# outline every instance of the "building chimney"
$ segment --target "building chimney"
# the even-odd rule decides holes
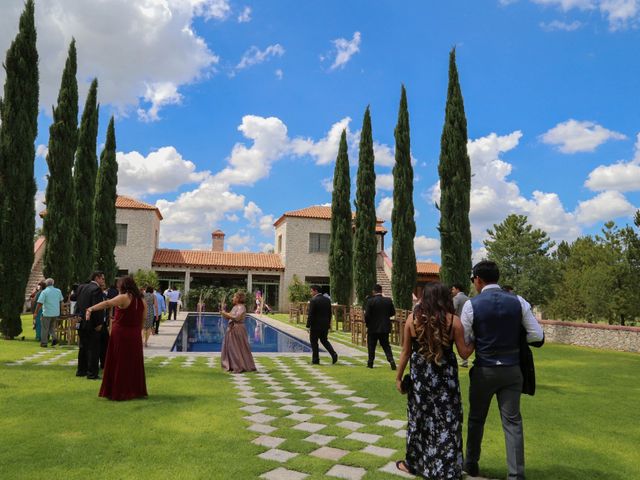
[[[222,231],[218,229],[212,233],[212,251],[220,252],[224,251],[224,239],[225,235]]]

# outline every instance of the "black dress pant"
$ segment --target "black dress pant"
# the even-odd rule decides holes
[[[389,342],[389,333],[376,333],[368,332],[367,335],[368,357],[368,365],[371,366],[373,365],[375,358],[375,352],[378,341],[379,342],[385,353],[387,359],[392,365],[394,362],[393,354]]]
[[[100,369],[104,369],[106,358],[106,354],[108,349],[109,337],[109,331],[107,325],[103,325],[103,329],[99,332],[100,334],[100,354],[99,352]]]
[[[157,335],[159,334],[160,316],[158,315],[157,314],[154,318],[153,326],[155,334]]]
[[[328,339],[328,330],[310,330],[310,340],[312,351],[312,363],[316,364],[319,363],[319,347],[318,342],[322,343],[323,346],[331,356],[333,361],[337,357],[336,353]]]
[[[173,312],[173,316],[174,320],[177,320],[177,309],[178,303],[176,302],[169,302],[168,315],[168,319],[171,320],[171,316]]]
[[[90,377],[98,376],[100,345],[101,332],[91,329],[87,330],[85,329],[79,331],[79,339],[78,366],[76,374],[80,376],[86,375]]]

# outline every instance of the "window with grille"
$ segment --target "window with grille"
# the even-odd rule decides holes
[[[329,252],[330,234],[320,233],[309,233],[309,252],[314,253],[318,252],[327,253]]]
[[[127,243],[127,235],[128,225],[126,224],[116,224],[117,235],[116,244],[118,246],[125,246]]]

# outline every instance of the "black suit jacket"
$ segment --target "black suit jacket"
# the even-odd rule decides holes
[[[364,314],[365,318],[365,322],[370,333],[389,333],[391,330],[391,317],[395,316],[395,309],[391,298],[380,295],[374,295],[368,299],[365,305],[365,310]]]
[[[310,300],[308,311],[306,327],[315,331],[326,331],[330,329],[332,313],[331,306],[331,300],[321,294],[318,294]]]
[[[96,311],[91,313],[90,321],[86,322],[85,317],[86,309],[95,305],[103,301],[104,297],[102,290],[95,282],[90,282],[79,286],[77,294],[76,313],[80,316],[83,321],[82,328],[87,330],[94,329],[100,325],[102,325],[104,320],[104,311]]]

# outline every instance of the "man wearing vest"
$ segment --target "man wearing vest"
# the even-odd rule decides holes
[[[468,431],[464,469],[470,476],[478,476],[482,440],[485,421],[493,396],[497,396],[505,439],[509,480],[521,480],[525,479],[524,440],[522,418],[520,412],[520,399],[523,379],[519,364],[519,351],[521,326],[527,331],[527,342],[543,341],[544,333],[532,312],[529,303],[521,297],[504,291],[498,286],[499,270],[495,262],[483,261],[473,266],[472,283],[479,294],[464,304],[461,315],[466,344],[475,343],[475,356],[474,365],[470,372]]]

